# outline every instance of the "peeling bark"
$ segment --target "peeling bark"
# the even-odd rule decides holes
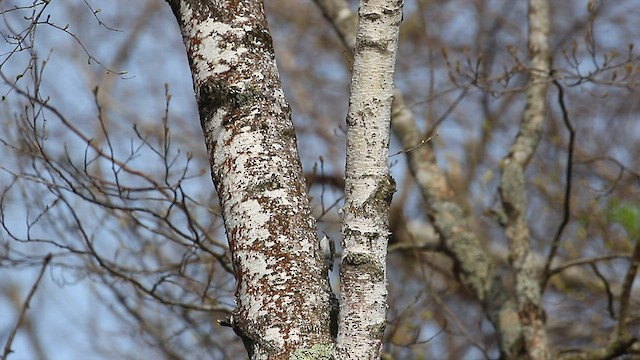
[[[333,348],[330,326],[330,289],[316,234],[315,222],[310,211],[289,108],[282,90],[262,1],[219,1],[169,0],[181,28],[191,69],[201,122],[210,159],[213,180],[220,199],[237,282],[236,309],[228,323],[241,336],[252,359],[315,358],[329,358]]]
[[[547,359],[551,357],[544,326],[545,314],[541,302],[541,290],[539,284],[539,277],[535,270],[535,266],[530,248],[530,232],[526,217],[527,203],[525,187],[525,169],[539,143],[546,114],[546,99],[551,65],[548,41],[549,33],[549,6],[547,0],[529,0],[529,19],[528,46],[530,65],[529,85],[523,119],[517,136],[508,154],[502,161],[502,173],[499,188],[503,208],[507,216],[505,231],[509,242],[510,264],[515,274],[515,288],[519,318],[522,326],[525,346],[530,359]]]
[[[360,5],[349,109],[347,117],[347,155],[343,228],[343,253],[340,270],[341,288],[341,298],[337,345],[337,354],[339,359],[379,359],[381,352],[383,335],[386,324],[386,254],[389,231],[388,222],[390,201],[395,190],[395,182],[389,173],[388,158],[389,133],[396,52],[403,2],[399,0],[363,0]]]

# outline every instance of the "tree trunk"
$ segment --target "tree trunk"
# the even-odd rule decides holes
[[[330,331],[330,289],[316,235],[315,221],[310,212],[289,106],[283,94],[262,2],[258,0],[222,1],[169,0],[182,32],[192,73],[195,92],[211,165],[212,177],[220,199],[237,282],[236,308],[228,323],[242,337],[251,359],[280,359],[313,355],[316,359],[334,351]]]
[[[393,80],[399,28],[402,17],[402,0],[364,0],[360,5],[349,109],[347,117],[347,154],[343,230],[343,252],[340,271],[341,287],[340,313],[337,346],[338,359],[379,359],[381,351],[382,339],[386,323],[386,254],[389,231],[388,224],[389,207],[395,188],[395,183],[389,172],[388,159],[389,132],[393,86]]]
[[[528,31],[528,46],[530,69],[526,104],[519,132],[508,154],[502,161],[503,170],[499,189],[503,208],[507,217],[505,229],[510,251],[509,261],[515,275],[515,290],[518,312],[528,357],[532,359],[547,359],[551,357],[548,345],[546,331],[544,327],[545,317],[541,302],[541,290],[539,284],[539,276],[536,272],[530,247],[531,240],[527,216],[527,203],[524,173],[527,165],[540,141],[547,109],[546,100],[551,64],[549,48],[549,5],[547,0],[529,0]]]

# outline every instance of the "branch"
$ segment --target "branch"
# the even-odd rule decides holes
[[[543,292],[551,275],[551,264],[555,256],[564,230],[569,221],[570,213],[570,198],[573,174],[573,156],[576,131],[570,120],[568,111],[565,104],[563,88],[557,79],[553,79],[553,84],[558,88],[558,100],[562,113],[565,126],[569,132],[569,141],[567,147],[567,167],[565,181],[565,186],[563,208],[563,218],[552,241],[551,246],[544,268],[541,278],[541,284],[540,289]]]
[[[541,301],[541,291],[530,248],[531,237],[528,222],[526,218],[527,208],[525,169],[540,141],[547,109],[546,100],[551,62],[548,42],[550,22],[548,0],[529,0],[528,35],[528,47],[530,59],[530,73],[528,82],[527,99],[519,132],[506,157],[501,161],[502,171],[499,187],[500,198],[507,218],[505,229],[510,251],[510,263],[515,275],[515,288],[519,320],[522,325],[526,351],[531,359],[546,359],[550,357],[544,326],[545,317]]]
[[[603,347],[587,351],[564,350],[558,359],[567,360],[586,360],[611,359],[621,355],[627,354],[632,347],[639,345],[638,339],[634,337],[629,333],[628,324],[632,286],[640,263],[640,242],[636,238],[633,254],[622,285],[622,291],[620,297],[620,307],[618,321],[613,335],[607,344]],[[613,312],[612,306],[613,296],[605,279],[597,272],[597,268],[592,264],[594,270],[603,281],[606,288],[609,301],[609,312]]]
[[[616,328],[616,338],[623,339],[628,339],[630,336],[627,321],[629,315],[631,295],[633,284],[640,262],[640,239],[635,239],[635,244],[633,253],[630,264],[622,284],[622,292],[620,296],[620,306],[618,322]]]
[[[48,253],[45,257],[42,264],[39,275],[36,280],[26,298],[23,304],[20,314],[16,323],[9,336],[5,345],[3,354],[1,358],[2,360],[6,360],[9,354],[12,352],[11,347],[13,341],[18,330],[21,325],[31,300],[35,293],[46,269],[52,258],[52,254]]]

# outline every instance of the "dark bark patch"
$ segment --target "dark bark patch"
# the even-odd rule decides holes
[[[530,326],[535,321],[539,320],[543,323],[547,322],[546,321],[546,314],[544,310],[532,303],[530,301],[524,305],[519,313],[520,320],[523,326]]]
[[[358,267],[360,272],[368,274],[372,279],[374,281],[380,281],[384,280],[384,271],[380,265],[372,255],[364,253],[349,253],[342,259],[343,266],[349,266]]]

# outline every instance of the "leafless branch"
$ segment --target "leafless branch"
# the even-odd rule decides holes
[[[52,258],[52,254],[47,254],[43,260],[41,268],[38,276],[27,296],[25,299],[21,310],[15,325],[11,331],[7,340],[5,344],[3,354],[1,358],[2,360],[6,360],[11,352],[12,352],[11,347],[16,334],[22,323],[27,310],[32,299],[44,274],[44,273]]]
[[[566,226],[569,222],[571,213],[571,192],[573,175],[573,157],[576,131],[571,122],[564,98],[564,91],[562,86],[556,78],[552,81],[558,90],[558,102],[561,108],[563,121],[565,126],[569,133],[569,140],[567,146],[567,160],[565,178],[565,182],[563,206],[563,215],[562,220],[554,236],[550,246],[550,250],[541,276],[541,291],[544,291],[550,276],[551,264],[555,256],[560,243],[562,234]]]

